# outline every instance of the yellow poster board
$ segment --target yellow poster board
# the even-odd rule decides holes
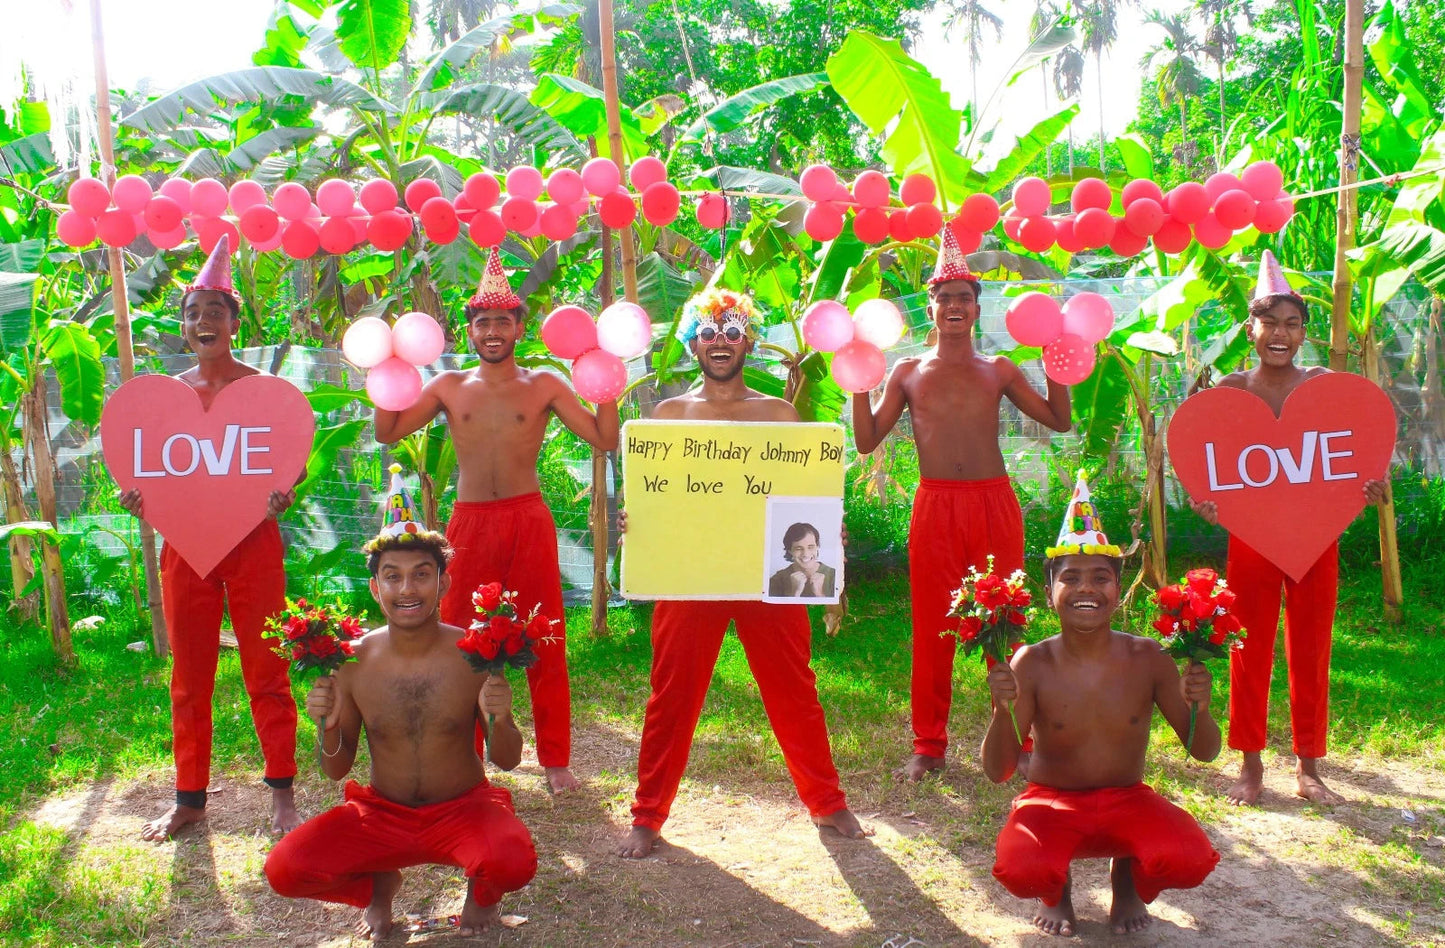
[[[622,425],[621,454],[627,526],[621,561],[622,595],[632,599],[743,599],[777,601],[836,602],[842,587],[841,523],[844,482],[844,432],[840,425],[816,423],[766,423],[634,420]],[[821,578],[794,599],[783,600],[769,595],[769,578],[783,561],[783,533],[804,517],[815,526],[819,559],[828,564],[826,588]]]

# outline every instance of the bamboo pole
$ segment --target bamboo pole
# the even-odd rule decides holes
[[[1330,346],[1330,368],[1334,371],[1347,371],[1349,316],[1353,293],[1353,279],[1346,256],[1355,245],[1357,210],[1357,192],[1350,186],[1357,180],[1362,102],[1364,0],[1347,0],[1345,22],[1343,121],[1339,162],[1339,184],[1342,188],[1337,201],[1337,233],[1332,300]]]
[[[599,26],[604,103],[608,127],[609,150],[622,178],[626,180],[627,167],[623,155],[623,143],[620,121],[620,107],[615,56],[615,38],[612,0],[599,0]],[[634,303],[638,301],[635,251],[632,227],[628,226],[618,231],[621,248],[622,267],[626,299]]]
[[[55,465],[49,442],[47,386],[44,371],[38,371],[33,386],[23,397],[24,424],[34,466],[34,478],[37,500],[41,518],[53,524],[58,524],[55,484]],[[71,640],[62,561],[57,542],[40,541],[45,608],[53,648],[62,666],[72,669],[77,664]]]
[[[1385,497],[1377,509],[1382,579],[1382,595],[1387,617],[1398,620],[1403,602],[1403,586],[1398,549],[1397,527],[1392,489],[1388,473],[1385,479]],[[1362,366],[1365,376],[1378,385],[1381,380],[1379,349],[1374,327],[1370,326],[1366,330],[1362,344]]]
[[[115,185],[116,173],[109,87],[105,56],[101,0],[90,0],[94,66],[96,89],[97,133],[102,160],[102,176],[109,188]],[[112,299],[119,366],[122,384],[134,376],[134,349],[123,256],[119,247],[111,246],[107,250],[112,286]],[[169,653],[168,636],[163,609],[155,535],[150,525],[142,519],[139,528],[151,623],[153,648],[157,657],[164,657]]]

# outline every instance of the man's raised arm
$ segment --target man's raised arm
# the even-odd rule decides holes
[[[619,443],[620,418],[617,401],[598,403],[595,413],[584,405],[573,390],[559,378],[548,375],[557,386],[548,405],[567,428],[600,451],[615,451]]]
[[[899,420],[906,405],[906,394],[904,390],[904,377],[916,367],[916,359],[903,359],[895,365],[885,384],[883,395],[876,409],[872,404],[869,392],[854,393],[852,415],[856,448],[859,454],[869,454],[878,446]]]
[[[381,444],[391,444],[416,431],[436,417],[443,407],[443,403],[438,393],[441,386],[449,383],[450,373],[441,373],[428,382],[415,403],[402,411],[392,411],[376,408],[374,414],[375,439]]]

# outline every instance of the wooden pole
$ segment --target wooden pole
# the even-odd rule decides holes
[[[1332,302],[1330,348],[1330,368],[1334,371],[1347,371],[1349,316],[1353,293],[1353,279],[1346,256],[1355,245],[1357,210],[1357,195],[1353,185],[1358,177],[1363,70],[1363,0],[1346,0],[1343,120],[1339,166],[1339,185],[1342,189],[1337,196],[1337,235]]]
[[[604,102],[608,127],[609,151],[625,181],[627,169],[623,154],[623,143],[620,121],[620,107],[615,56],[615,38],[612,0],[599,0],[599,25]],[[632,228],[628,226],[618,231],[621,248],[623,276],[626,299],[634,303],[638,301],[635,251]]]
[[[37,371],[32,389],[23,396],[24,423],[33,463],[37,502],[41,517],[52,524],[58,524],[55,484],[55,465],[49,443],[47,386],[44,371]],[[53,648],[63,667],[75,668],[76,662],[71,640],[62,562],[58,544],[41,540],[40,545],[45,607]]]
[[[97,134],[102,161],[102,176],[108,187],[114,187],[116,176],[110,97],[105,56],[101,0],[90,0],[94,65],[96,88]],[[123,256],[119,247],[110,246],[107,252],[112,285],[112,299],[119,366],[122,384],[134,376],[133,336],[129,309]],[[140,520],[139,527],[152,630],[153,648],[157,657],[165,657],[169,651],[159,576],[155,533],[146,521]]]

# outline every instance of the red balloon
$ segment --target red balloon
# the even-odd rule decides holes
[[[1121,197],[1122,206],[1127,210],[1137,199],[1148,198],[1162,205],[1163,199],[1163,193],[1157,183],[1150,179],[1133,179],[1127,183],[1122,190]]]
[[[871,244],[881,243],[889,237],[889,214],[880,207],[874,207],[866,207],[856,212],[852,221],[853,232],[860,241]]]
[[[117,208],[131,214],[141,213],[153,194],[150,184],[140,175],[125,175],[116,180],[112,193],[113,202]]]
[[[460,233],[460,221],[455,218],[449,221],[441,221],[435,226],[422,226],[428,240],[437,244],[449,244],[456,240]],[[478,212],[478,217],[484,212]]]
[[[565,240],[575,234],[578,228],[578,220],[567,205],[559,204],[550,204],[541,211],[540,218],[541,233],[550,240],[557,241]]]
[[[1272,200],[1283,189],[1283,173],[1276,163],[1267,160],[1255,162],[1246,167],[1241,175],[1241,182],[1245,190],[1258,201]]]
[[[931,203],[917,203],[909,207],[906,212],[909,230],[918,238],[932,237],[937,234],[943,225],[943,217],[941,211]]]
[[[978,250],[981,245],[983,237],[982,233],[957,226],[954,230],[956,239],[960,250],[963,254],[971,254]]]
[[[840,206],[840,211],[856,205],[852,194],[848,187],[840,182],[836,186],[830,201]]]
[[[955,220],[961,223],[963,227],[981,233],[991,230],[998,222],[1000,215],[998,203],[990,194],[976,193],[968,196]]]
[[[713,192],[702,195],[696,206],[695,214],[700,225],[709,229],[720,229],[724,227],[731,215],[727,200],[721,195]]]
[[[1230,190],[1241,189],[1242,185],[1238,177],[1228,172],[1219,172],[1212,175],[1205,181],[1204,186],[1206,193],[1211,201],[1215,201],[1224,193]]]
[[[852,191],[857,203],[864,208],[879,208],[887,205],[891,192],[889,181],[886,175],[876,170],[865,170],[854,179]]]
[[[831,202],[811,204],[804,215],[804,230],[812,239],[822,242],[831,241],[841,234],[844,223],[844,215],[839,206]]]
[[[67,197],[69,203],[74,211],[88,218],[97,218],[106,210],[110,203],[111,195],[105,184],[98,179],[90,178],[79,178],[69,186]]]
[[[150,231],[147,235],[152,244],[159,250],[171,250],[181,245],[186,240],[187,234],[185,225],[180,225],[168,231]]]
[[[404,246],[409,238],[413,228],[411,215],[392,209],[376,212],[369,223],[367,230],[367,238],[376,249],[389,252],[397,250]]]
[[[184,212],[181,206],[173,199],[164,195],[156,195],[147,204],[144,214],[147,228],[154,231],[170,233],[182,224]]]
[[[320,248],[328,254],[343,255],[351,251],[355,245],[355,234],[348,217],[329,217],[324,220],[319,232]]]
[[[629,226],[636,217],[637,209],[630,194],[624,190],[620,189],[602,196],[598,206],[598,215],[604,225],[613,229],[619,229]]]
[[[1075,226],[1075,236],[1089,249],[1098,249],[1107,245],[1112,238],[1116,228],[1116,222],[1106,209],[1091,207],[1079,213]]]
[[[209,217],[219,217],[224,214],[229,203],[229,194],[225,186],[219,181],[213,178],[204,178],[194,183],[191,192],[191,208],[193,213]]]
[[[359,246],[366,242],[368,235],[369,218],[361,214],[355,213],[345,216],[352,228],[355,244]]]
[[[1012,198],[1015,209],[1021,217],[1038,217],[1046,214],[1052,202],[1051,189],[1047,181],[1037,177],[1025,177],[1015,184],[1012,194]]]
[[[273,208],[265,204],[255,204],[242,213],[239,222],[239,230],[253,245],[269,241],[274,238],[280,229],[279,217]]]
[[[435,230],[443,232],[452,229],[459,228],[459,222],[455,208],[449,200],[439,195],[427,200],[418,213],[422,226],[429,232]]]
[[[548,178],[546,186],[548,195],[556,205],[570,205],[582,199],[586,193],[585,186],[579,173],[571,168],[563,168],[555,170]]]
[[[1154,245],[1159,250],[1167,254],[1176,254],[1185,250],[1193,240],[1193,234],[1191,228],[1186,224],[1172,217],[1168,217],[1153,236]]]
[[[1256,229],[1263,233],[1270,234],[1277,233],[1286,225],[1291,216],[1291,210],[1285,203],[1275,200],[1261,201],[1257,206],[1253,222]]]
[[[87,246],[97,238],[97,227],[95,221],[76,210],[69,210],[62,213],[57,220],[56,229],[57,236],[66,244],[73,247]]]
[[[453,202],[453,206],[460,222],[465,223],[469,222],[477,212],[477,208],[469,202],[464,192],[457,195]]]
[[[1019,233],[1021,225],[1025,218],[1014,211],[1012,211],[1002,219],[1004,233],[1010,240],[1019,241]]]
[[[651,155],[640,158],[632,164],[628,171],[628,177],[634,191],[642,193],[654,184],[666,181],[667,171],[665,164],[659,159]]]
[[[109,246],[118,247],[128,245],[137,235],[133,214],[114,208],[104,212],[95,223],[96,233],[102,242]]]
[[[395,209],[398,201],[398,193],[394,185],[390,180],[383,178],[378,178],[367,181],[360,187],[358,197],[361,205],[370,215],[375,215]]]
[[[804,169],[799,179],[800,188],[805,197],[815,203],[831,200],[839,182],[834,171],[828,166],[821,164],[813,164]]]
[[[1210,213],[1194,225],[1194,235],[1199,244],[1207,249],[1217,250],[1225,246],[1233,235],[1232,229],[1219,221],[1214,214]]]
[[[1208,212],[1212,200],[1203,186],[1195,182],[1184,182],[1172,189],[1169,196],[1169,213],[1175,219],[1184,224],[1194,224],[1203,218]]]
[[[1127,205],[1123,220],[1124,227],[1118,230],[1127,230],[1140,237],[1147,238],[1157,232],[1167,217],[1162,207],[1153,197],[1138,197]]]
[[[1025,219],[1019,229],[1019,242],[1027,249],[1036,253],[1043,253],[1047,251],[1053,246],[1056,236],[1056,227],[1054,222],[1048,218],[1040,216]]]
[[[494,176],[485,172],[477,172],[468,177],[463,187],[463,193],[458,199],[465,197],[467,204],[474,210],[483,210],[490,209],[496,202],[501,192],[501,186]]]
[[[513,197],[503,202],[500,211],[501,219],[508,229],[517,233],[521,233],[537,224],[539,215],[536,203],[532,200],[518,197]]]
[[[643,192],[641,202],[643,216],[653,226],[666,226],[672,223],[678,216],[681,204],[681,198],[677,187],[663,180],[648,186]]]
[[[914,239],[914,235],[909,224],[907,210],[900,209],[892,211],[889,215],[889,235],[895,242],[907,242]]]
[[[305,259],[314,255],[319,248],[319,236],[315,228],[307,221],[293,221],[284,228],[281,247],[285,254],[295,259]]]
[[[272,198],[273,205],[280,216],[290,221],[303,220],[310,215],[312,205],[310,193],[304,186],[294,182],[286,182],[276,188]]]
[[[1215,200],[1214,215],[1222,225],[1234,231],[1242,230],[1254,220],[1256,209],[1255,199],[1247,191],[1240,189],[1233,189],[1222,194]]]
[[[417,178],[407,185],[404,191],[404,200],[407,206],[411,211],[419,213],[423,205],[433,198],[440,197],[442,193],[440,186],[433,180],[426,178]]]
[[[1114,235],[1109,244],[1109,249],[1121,257],[1135,257],[1144,250],[1148,242],[1147,236],[1137,234],[1126,226],[1116,227]]]
[[[507,228],[498,213],[490,210],[484,210],[476,213],[469,225],[469,235],[471,240],[479,246],[484,247],[495,247],[500,245],[505,237]]]
[[[1085,249],[1085,243],[1077,233],[1077,218],[1071,215],[1054,220],[1055,232],[1054,241],[1060,249],[1072,254],[1078,253]]]
[[[907,176],[901,183],[899,189],[900,200],[906,205],[910,206],[932,203],[937,196],[937,188],[932,178],[928,175],[919,173]]]
[[[1077,214],[1089,209],[1107,209],[1112,201],[1112,191],[1107,182],[1099,178],[1086,178],[1079,181],[1074,185],[1071,196],[1071,208]]]
[[[239,244],[239,234],[236,228],[231,222],[218,218],[212,218],[204,221],[197,229],[199,243],[203,252],[207,254],[211,253],[223,235],[228,238],[229,246],[234,250]],[[195,227],[195,218],[191,222]]]

